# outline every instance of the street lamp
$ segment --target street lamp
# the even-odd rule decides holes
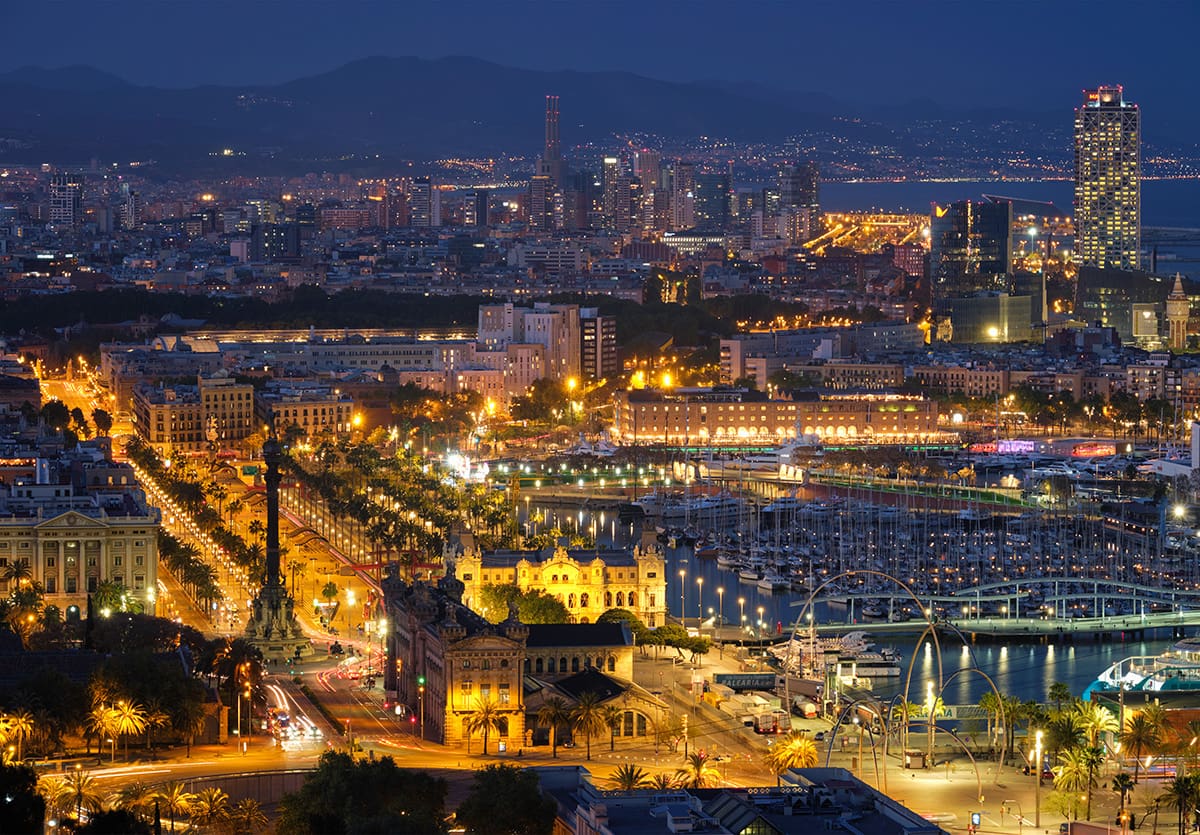
[[[740,621],[744,633],[746,618],[744,608],[745,602],[745,598],[740,596],[739,595],[738,600],[740,615]]]
[[[759,635],[757,636],[761,639],[762,637],[764,626],[763,618],[765,610],[764,606],[757,607]]]
[[[934,733],[936,723],[935,708],[936,703],[934,693],[933,681],[927,681],[927,694],[926,705],[928,713],[928,748],[927,767],[933,767],[933,755]]]
[[[719,600],[718,612],[720,625],[723,627],[724,623],[723,602],[724,588],[720,585],[717,589]]]
[[[685,602],[685,594],[686,588],[685,583],[686,569],[680,569],[679,571],[681,594],[681,605],[680,618],[681,624],[685,624],[685,617],[686,613]]]
[[[1035,828],[1040,828],[1040,789],[1042,781],[1042,770],[1043,772],[1042,757],[1043,731],[1037,730],[1035,740],[1036,775],[1035,794]]]
[[[698,588],[698,630],[702,627],[703,615],[703,598],[702,600],[703,577],[697,577],[696,581]]]

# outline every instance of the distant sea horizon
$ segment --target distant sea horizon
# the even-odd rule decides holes
[[[822,182],[820,198],[823,211],[864,211],[874,209],[885,211],[906,211],[927,214],[932,203],[945,203],[969,199],[979,200],[985,194],[1052,202],[1066,215],[1072,214],[1073,181],[1053,180],[1047,181],[980,180],[944,182]],[[1144,180],[1142,186],[1142,226],[1161,227],[1200,228],[1200,178],[1186,179]]]

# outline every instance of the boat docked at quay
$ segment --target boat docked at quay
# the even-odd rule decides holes
[[[870,690],[874,680],[900,677],[902,656],[899,651],[891,648],[876,650],[864,632],[851,632],[839,637],[800,636],[772,646],[771,651],[791,674],[806,671],[816,675],[818,671],[831,670],[843,685]]]
[[[1118,692],[1181,693],[1189,692],[1200,699],[1200,637],[1189,637],[1178,641],[1158,656],[1129,656],[1113,664],[1101,673],[1084,694],[1085,700],[1092,693]]]

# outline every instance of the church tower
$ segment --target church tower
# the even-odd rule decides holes
[[[1181,275],[1177,272],[1173,289],[1166,301],[1166,316],[1168,324],[1168,343],[1171,350],[1176,351],[1185,350],[1187,343],[1187,331],[1190,314],[1190,302],[1183,289]]]

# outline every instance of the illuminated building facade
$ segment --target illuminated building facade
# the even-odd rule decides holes
[[[1076,234],[1075,257],[1080,265],[1136,271],[1139,267],[1141,234],[1140,205],[1140,112],[1137,105],[1124,102],[1122,86],[1105,86],[1085,91],[1085,100],[1075,113],[1075,179],[1074,202]]]
[[[245,439],[256,427],[253,386],[227,377],[199,378],[197,386],[175,386],[171,387],[139,386],[134,390],[133,399],[135,432],[161,454],[172,451],[195,452],[208,450],[210,431],[218,445],[225,445]]]
[[[395,565],[389,566],[382,584],[387,619],[385,689],[389,697],[408,706],[419,723],[417,730],[426,739],[446,745],[468,745],[468,719],[483,702],[496,706],[499,727],[490,734],[493,743],[525,740],[522,674],[528,628],[513,617],[493,625],[462,604],[463,587],[450,563],[447,574],[434,585],[421,581],[408,584],[398,577]]]
[[[923,438],[938,433],[936,401],[890,394],[823,394],[793,399],[772,399],[741,389],[698,389],[620,391],[615,394],[616,422],[612,434],[622,443],[684,446],[705,445],[775,445],[807,434],[832,439],[870,439],[881,442]]]
[[[944,206],[934,206],[930,221],[930,271],[933,281],[933,292],[937,301],[985,292],[1004,292],[1009,289],[1012,270],[1010,237],[1012,224],[1012,205],[1007,202],[995,203],[987,202],[961,201]]]
[[[83,181],[78,175],[62,173],[53,175],[49,187],[49,219],[52,225],[74,226],[83,222],[83,207],[82,203]]]
[[[635,547],[631,550],[569,550],[561,546],[538,551],[465,552],[458,560],[458,573],[464,586],[464,603],[479,610],[481,590],[487,585],[512,584],[524,590],[537,589],[554,596],[562,602],[573,620],[580,623],[591,623],[610,608],[623,608],[633,612],[649,626],[663,625],[667,614],[665,562],[662,552],[654,546]]]
[[[78,495],[71,484],[16,483],[0,492],[0,570],[21,563],[31,568],[31,579],[43,586],[45,604],[57,606],[69,621],[86,616],[87,598],[103,582],[119,583],[145,612],[154,613],[157,584],[157,548],[160,519],[158,510],[146,504],[143,495],[131,487],[103,487]],[[0,593],[8,594],[20,581],[0,581]]]

